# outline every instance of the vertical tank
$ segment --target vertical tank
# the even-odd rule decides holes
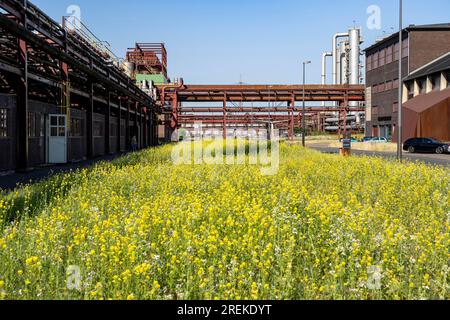
[[[360,84],[360,50],[361,38],[359,29],[354,28],[349,30],[350,57],[349,58],[349,76],[350,74],[349,83],[355,85]]]

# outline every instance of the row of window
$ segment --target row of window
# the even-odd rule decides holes
[[[44,137],[45,133],[45,120],[44,115],[38,113],[30,112],[28,114],[28,137],[32,138],[43,137]]]
[[[70,132],[70,136],[73,137],[83,137],[83,131],[84,133],[83,126],[83,119],[71,118],[70,122],[71,122]]]
[[[377,117],[379,114],[379,107],[377,106],[373,106],[372,109],[372,115],[373,117]],[[392,105],[392,113],[397,113],[398,111],[398,102],[394,102]],[[386,120],[379,120],[382,118],[379,118],[378,121],[388,121]]]
[[[377,93],[381,93],[387,91],[400,88],[399,87],[399,83],[398,79],[396,79],[392,81],[387,81],[373,86],[372,88],[372,92],[373,94]]]
[[[9,136],[8,135],[8,109],[6,109],[2,108],[1,110],[0,108],[0,138]]]
[[[29,112],[28,115],[28,137],[32,138],[43,137],[45,136],[45,116],[39,113]],[[9,110],[5,108],[0,108],[0,138],[4,138],[9,137],[8,127],[9,115]],[[84,137],[84,121],[81,119],[71,118],[70,122],[71,126],[69,135],[72,137]],[[104,134],[104,123],[97,121],[94,124],[93,133],[95,137],[102,137]],[[111,136],[117,136],[117,124],[111,124],[110,131]],[[65,123],[52,123],[53,126],[65,126]],[[122,132],[125,132],[125,125],[121,125]],[[60,121],[64,121],[64,117],[59,117]],[[64,137],[64,129],[60,134]],[[52,118],[52,121],[57,121],[56,118]],[[58,132],[53,135],[58,137]]]
[[[430,81],[430,86],[431,91],[439,91],[441,88],[441,74],[435,74],[435,75],[428,77],[430,78],[424,77],[410,82],[405,84],[407,92],[408,98],[408,100],[414,98],[415,92],[415,83],[417,83],[418,94],[425,94],[427,91],[427,84],[428,78]],[[447,88],[449,88],[450,87],[450,83],[448,80],[450,77],[450,70],[446,76],[447,82]]]
[[[390,46],[384,49],[382,49],[366,57],[366,67],[367,71],[374,70],[383,66],[399,60],[399,43]],[[402,58],[408,57],[409,53],[409,40],[405,39],[402,43]]]

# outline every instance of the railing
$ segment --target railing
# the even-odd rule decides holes
[[[90,31],[88,27],[83,24],[77,17],[73,16],[64,16],[63,19],[63,27],[65,30],[73,35],[76,34],[95,50],[103,57],[109,62],[112,62],[116,67],[120,66],[121,60],[112,52],[110,44],[106,41],[101,40]]]

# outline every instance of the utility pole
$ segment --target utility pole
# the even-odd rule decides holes
[[[397,132],[397,160],[402,161],[403,154],[402,145],[403,136],[402,133],[402,124],[403,94],[403,80],[402,67],[403,45],[403,0],[399,0],[399,79],[398,102],[398,109]]]

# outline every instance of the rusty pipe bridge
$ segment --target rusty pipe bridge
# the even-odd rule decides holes
[[[305,108],[305,115],[311,119],[317,116],[320,123],[320,116],[327,113],[338,114],[339,124],[339,132],[347,130],[347,115],[352,112],[362,112],[366,109],[351,102],[361,103],[365,101],[365,87],[361,85],[244,85],[186,85],[182,80],[177,84],[161,85],[157,86],[162,110],[167,115],[166,122],[173,131],[181,127],[191,126],[197,122],[210,126],[222,128],[223,137],[227,137],[227,130],[231,125],[243,126],[260,125],[266,123],[276,123],[277,127],[287,129],[290,139],[294,137],[295,127],[301,128],[303,109],[295,104],[303,101],[303,96],[306,103],[326,101],[330,104],[326,107],[310,106]],[[268,106],[253,106],[253,104],[268,104]],[[250,102],[251,106],[247,106]]]

